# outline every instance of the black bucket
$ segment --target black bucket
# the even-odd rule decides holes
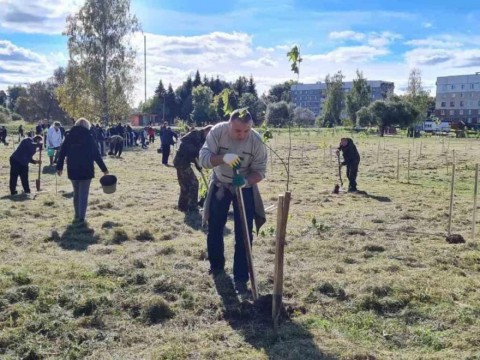
[[[100,182],[104,193],[109,194],[114,193],[116,190],[117,179],[116,176],[112,175],[105,175],[100,178]]]

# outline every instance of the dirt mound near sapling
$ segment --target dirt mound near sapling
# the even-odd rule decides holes
[[[446,237],[446,241],[451,244],[454,244],[465,243],[465,240],[462,235],[458,234],[451,234]]]

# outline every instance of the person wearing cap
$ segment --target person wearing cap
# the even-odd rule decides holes
[[[11,195],[15,195],[18,193],[16,189],[18,177],[20,176],[23,189],[25,194],[30,194],[29,180],[28,177],[29,172],[28,165],[29,163],[36,164],[41,164],[41,160],[34,160],[33,158],[38,148],[42,148],[43,139],[41,135],[36,135],[33,139],[28,137],[22,140],[15,151],[14,151],[10,157],[10,180],[9,182]]]
[[[235,249],[233,267],[235,286],[238,293],[246,293],[249,276],[247,260],[242,231],[242,221],[236,195],[236,188],[241,188],[243,196],[249,235],[252,240],[253,221],[255,220],[257,231],[265,222],[265,213],[257,184],[265,177],[267,165],[267,151],[259,133],[252,129],[253,123],[251,115],[247,109],[238,109],[232,112],[229,121],[216,124],[210,131],[203,146],[200,151],[199,158],[200,165],[204,168],[213,170],[204,210],[203,219],[208,225],[207,244],[208,256],[210,264],[210,273],[215,275],[224,273],[225,258],[224,253],[224,230],[230,206],[233,202],[235,241]]]
[[[91,123],[82,117],[75,122],[75,124],[68,133],[62,146],[59,153],[57,165],[57,173],[60,177],[63,171],[65,156],[67,159],[67,170],[68,178],[72,181],[74,195],[73,199],[75,215],[74,222],[84,223],[85,219],[88,202],[89,189],[92,177],[94,179],[94,161],[100,168],[105,175],[108,175],[108,170],[102,158],[97,145],[90,132]]]
[[[177,177],[180,188],[180,193],[178,203],[178,210],[185,212],[194,212],[198,211],[198,197],[199,183],[192,169],[191,164],[193,163],[199,172],[203,171],[198,161],[199,152],[203,145],[212,125],[208,125],[203,128],[192,130],[181,138],[180,146],[174,158],[173,163],[177,171]]]

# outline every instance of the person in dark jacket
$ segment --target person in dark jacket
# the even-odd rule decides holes
[[[170,153],[170,147],[175,144],[174,138],[178,140],[178,135],[169,127],[167,122],[164,122],[160,129],[161,148],[162,152],[162,164],[166,166],[168,166],[168,160]]]
[[[0,142],[4,144],[6,146],[8,146],[8,143],[6,142],[7,136],[7,130],[5,126],[2,126],[0,129]]]
[[[102,159],[97,145],[90,132],[90,122],[83,118],[79,118],[68,133],[61,148],[57,164],[57,174],[61,177],[63,170],[65,158],[67,156],[67,170],[68,178],[72,181],[74,195],[73,200],[75,213],[75,217],[74,221],[84,222],[88,203],[89,189],[92,177],[94,179],[94,161],[99,166],[104,175],[108,175],[108,170]]]
[[[180,193],[178,203],[178,209],[183,212],[194,212],[198,210],[198,195],[199,183],[191,167],[192,162],[196,166],[197,170],[202,171],[198,161],[199,152],[203,145],[207,135],[212,127],[212,125],[209,125],[203,128],[194,130],[191,131],[181,138],[180,146],[175,156],[173,163],[177,171],[177,177],[180,188]]]
[[[358,151],[351,138],[342,138],[340,142],[339,148],[337,149],[337,153],[342,152],[343,157],[344,161],[340,165],[346,165],[347,169],[347,177],[349,181],[349,185],[348,192],[357,192],[357,184],[356,180],[360,161],[360,156]]]
[[[28,176],[29,171],[28,166],[29,163],[36,164],[40,164],[41,160],[34,160],[33,157],[35,155],[37,148],[42,148],[42,136],[38,135],[33,138],[26,138],[22,140],[17,148],[10,157],[10,183],[9,181],[11,195],[16,195],[17,193],[16,189],[18,177],[20,176],[23,189],[26,194],[30,194],[30,190]]]

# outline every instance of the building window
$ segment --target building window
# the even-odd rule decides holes
[[[454,94],[453,92],[451,95],[451,98],[455,98],[456,96],[455,92]]]
[[[465,87],[465,85],[463,83],[461,86],[461,89],[464,89]]]
[[[441,102],[441,107],[446,107],[446,102]]]
[[[454,114],[454,110],[450,110],[449,113],[450,116],[453,116]]]
[[[468,119],[467,117],[467,123],[469,123],[469,125],[472,121],[473,120],[469,117]]]
[[[460,93],[460,97],[463,97],[463,93]]]
[[[460,101],[460,107],[463,107],[464,106],[464,102],[462,101]]]
[[[441,115],[445,115],[445,110],[441,110],[440,113]]]
[[[474,89],[474,84],[472,84],[474,83],[470,84],[470,89]]]
[[[470,108],[468,111],[468,115],[471,115],[472,114],[472,110]]]
[[[455,85],[451,85],[451,90],[454,90],[455,89]]]
[[[459,115],[464,115],[464,110],[462,109],[460,110],[459,111]]]
[[[450,101],[450,107],[454,107],[455,105],[454,106],[454,101]]]

